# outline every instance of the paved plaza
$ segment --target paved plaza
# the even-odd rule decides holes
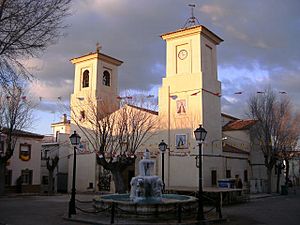
[[[228,218],[228,222],[223,224],[230,225],[292,225],[300,225],[300,191],[298,188],[297,194],[291,193],[289,195],[270,197],[264,198],[254,199],[247,203],[230,206],[223,207],[223,214]]]
[[[76,222],[64,220],[63,217],[66,217],[67,213],[69,197],[68,195],[57,195],[53,196],[22,196],[0,197],[0,225],[73,225],[83,224],[83,222]],[[260,196],[265,198],[254,199],[246,203],[227,206],[223,207],[223,215],[228,219],[227,222],[222,222],[221,224],[240,225],[298,225],[300,222],[300,191],[298,188],[297,194],[291,193],[286,196],[274,196],[270,197]],[[78,195],[78,199],[85,201],[90,201],[93,197],[93,195]],[[116,219],[116,223],[123,223],[130,224],[130,222],[128,221]],[[87,204],[82,204],[88,210],[93,209]],[[101,214],[96,217],[91,216],[92,220],[96,218],[101,218]],[[101,219],[97,222],[101,225]],[[187,221],[183,221],[183,225],[187,223]],[[109,219],[105,221],[109,224]],[[157,220],[155,224],[160,224]]]

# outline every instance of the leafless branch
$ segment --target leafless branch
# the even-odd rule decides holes
[[[62,31],[65,27],[63,20],[69,13],[69,9],[71,0],[0,0],[0,83],[5,84],[11,80],[10,77],[11,74],[21,76],[24,78],[30,78],[30,75],[20,61],[22,59],[29,57],[37,56],[46,49],[49,45],[53,44],[63,35]]]

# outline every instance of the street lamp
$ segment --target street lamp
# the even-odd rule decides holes
[[[227,137],[224,137],[220,139],[216,139],[211,142],[212,148],[212,153],[214,150],[214,144],[215,142],[222,141],[222,142],[228,139]]]
[[[203,196],[202,177],[202,143],[204,142],[207,132],[200,124],[199,126],[194,132],[195,137],[199,147],[199,169],[199,175],[198,194],[198,212],[197,217],[198,221],[206,219],[204,218],[203,203]]]
[[[73,166],[73,171],[72,184],[71,197],[69,203],[69,208],[68,217],[70,218],[72,214],[76,215],[75,198],[76,191],[75,187],[76,175],[76,146],[79,145],[81,137],[74,131],[74,132],[69,138],[71,143],[74,147],[74,154],[73,159],[74,157]]]
[[[159,147],[160,153],[161,151],[162,159],[162,174],[163,188],[162,192],[166,191],[165,190],[164,174],[164,154],[168,146],[164,141],[165,140],[162,140],[158,147]]]

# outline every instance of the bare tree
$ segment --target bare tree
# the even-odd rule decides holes
[[[280,151],[278,154],[278,158],[285,161],[285,168],[286,172],[285,183],[287,186],[289,179],[290,163],[289,165],[290,160],[294,158],[295,156],[296,147],[299,139],[300,129],[300,114],[297,112],[293,112],[292,110],[292,106],[288,98],[283,100],[284,104],[283,105],[285,108],[286,114],[281,117],[282,123],[279,129],[282,134],[281,146]]]
[[[110,171],[112,174],[116,192],[119,193],[123,193],[127,190],[123,180],[122,173],[125,169],[134,164],[136,156],[135,154],[139,147],[152,136],[155,134],[155,129],[158,124],[158,117],[156,112],[137,106],[129,104],[126,104],[118,110],[111,113],[109,110],[108,104],[100,101],[97,105],[90,100],[87,100],[87,103],[84,108],[85,112],[84,119],[82,114],[79,113],[80,110],[72,111],[72,119],[80,129],[91,145],[94,151],[97,152],[97,163],[105,169]]]
[[[295,124],[295,119],[292,115],[291,102],[286,98],[279,98],[271,88],[268,88],[261,94],[252,95],[250,98],[248,103],[250,116],[257,121],[255,128],[252,133],[258,142],[260,148],[263,154],[264,158],[264,163],[267,169],[267,192],[271,194],[272,186],[272,171],[278,159],[278,153],[291,146],[294,142],[296,137],[298,137],[299,133],[292,124]]]
[[[56,154],[56,156],[52,158],[48,157],[46,161],[46,163],[47,169],[49,173],[48,180],[48,194],[53,194],[54,185],[53,180],[54,182],[54,171],[57,166],[59,161],[59,158]]]
[[[21,62],[20,59],[37,56],[50,45],[56,42],[62,34],[61,31],[64,27],[63,23],[63,19],[68,13],[71,0],[0,0],[0,84],[5,85],[15,79],[16,76],[21,76],[24,78],[30,78],[30,75]]]
[[[23,87],[16,80],[10,87],[6,87],[1,89],[0,94],[0,134],[4,141],[4,148],[0,153],[0,194],[4,193],[6,165],[8,160],[12,157],[15,147],[16,142],[18,137],[18,133],[23,129],[28,128],[32,122],[32,118],[33,104],[25,97],[25,93]]]

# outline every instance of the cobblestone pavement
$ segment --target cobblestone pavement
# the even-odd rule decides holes
[[[64,220],[63,218],[67,213],[69,197],[68,195],[56,195],[54,196],[26,196],[0,197],[0,225],[75,225],[84,224]],[[250,202],[231,206],[227,206],[223,208],[223,215],[228,218],[228,222],[223,222],[224,225],[289,225],[300,225],[300,190],[297,190],[297,194],[291,193],[286,196],[281,196],[253,199]],[[88,201],[92,199],[94,195],[77,195],[77,198],[83,201]],[[120,222],[117,219],[116,222]]]

